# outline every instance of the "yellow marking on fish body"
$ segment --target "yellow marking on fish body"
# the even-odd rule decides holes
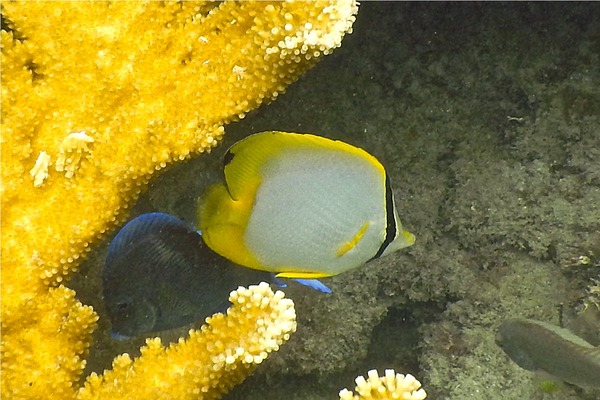
[[[275,276],[278,278],[301,279],[316,279],[328,277],[332,276],[332,274],[328,274],[323,272],[296,271],[292,271],[290,272],[285,272],[277,273]]]
[[[399,234],[401,234],[406,244],[404,247],[406,247],[411,246],[415,241],[415,235],[407,231],[403,231]]]
[[[369,222],[366,222],[354,236],[351,240],[347,242],[342,244],[338,249],[336,254],[339,258],[345,254],[357,245],[364,235],[370,224]]]

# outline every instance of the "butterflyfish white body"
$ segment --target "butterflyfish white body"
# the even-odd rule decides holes
[[[346,143],[308,134],[299,134],[273,131],[254,134],[234,144],[226,153],[224,159],[225,184],[211,185],[201,198],[198,210],[199,226],[206,244],[215,252],[242,266],[275,273],[277,277],[310,279],[335,275],[360,266],[373,259],[414,244],[414,236],[403,229],[397,214],[389,179],[384,168],[377,159],[365,151]]]

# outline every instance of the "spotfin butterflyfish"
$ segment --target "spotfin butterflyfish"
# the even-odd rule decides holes
[[[272,272],[278,278],[309,280],[336,275],[361,266],[371,260],[414,244],[414,235],[403,229],[397,213],[389,178],[382,164],[373,156],[362,149],[343,142],[309,134],[268,131],[249,136],[231,146],[224,156],[224,182],[210,185],[200,198],[197,212],[198,224],[205,242],[212,250],[237,264],[254,269]]]

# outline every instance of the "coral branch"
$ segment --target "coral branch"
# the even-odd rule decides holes
[[[339,393],[340,400],[382,400],[393,399],[416,400],[422,400],[426,398],[426,392],[421,388],[421,384],[410,374],[405,375],[397,373],[391,369],[386,369],[383,377],[379,377],[376,370],[372,370],[368,371],[368,380],[361,376],[356,378],[356,395],[351,391],[344,389]]]
[[[75,292],[62,286],[41,293],[17,309],[3,310],[2,329],[2,397],[13,399],[69,399],[73,397],[73,384],[78,381],[85,366],[84,358],[90,343],[89,339],[96,326],[97,316],[89,306],[84,306],[75,299]]]
[[[182,339],[165,350],[159,339],[148,339],[146,346],[142,348],[140,357],[133,362],[126,353],[113,361],[113,369],[104,373],[102,377],[92,374],[77,396],[78,400],[107,399],[129,399],[134,392],[136,399],[174,398],[179,399],[216,399],[244,380],[272,351],[276,351],[296,328],[295,313],[292,300],[283,298],[283,291],[272,292],[268,284],[263,282],[259,285],[241,288],[231,293],[230,300],[233,305],[227,310],[227,315],[217,314],[209,318],[201,330],[191,331],[188,340]]]

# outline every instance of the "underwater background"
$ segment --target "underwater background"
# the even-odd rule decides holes
[[[600,392],[563,385],[554,393],[541,393],[538,377],[513,363],[494,342],[495,330],[508,317],[526,317],[565,326],[594,345],[600,345],[600,4],[590,3],[425,3],[363,2],[352,34],[345,38],[342,47],[322,61],[272,103],[227,126],[224,141],[209,155],[175,166],[151,182],[148,192],[141,197],[131,215],[153,211],[170,213],[194,223],[197,198],[203,189],[220,178],[223,152],[236,141],[252,133],[270,130],[310,133],[342,140],[365,149],[383,162],[392,181],[397,206],[403,225],[417,236],[414,246],[324,281],[333,291],[329,296],[292,283],[284,292],[296,302],[298,332],[225,399],[335,399],[340,388],[354,388],[354,378],[374,368],[414,374],[432,399],[598,399]],[[120,352],[136,355],[145,338],[114,342],[108,334],[110,327],[102,304],[101,273],[109,238],[87,260],[69,284],[84,304],[91,304],[100,316],[86,370],[102,372]],[[165,341],[176,340],[196,324],[159,334]]]

